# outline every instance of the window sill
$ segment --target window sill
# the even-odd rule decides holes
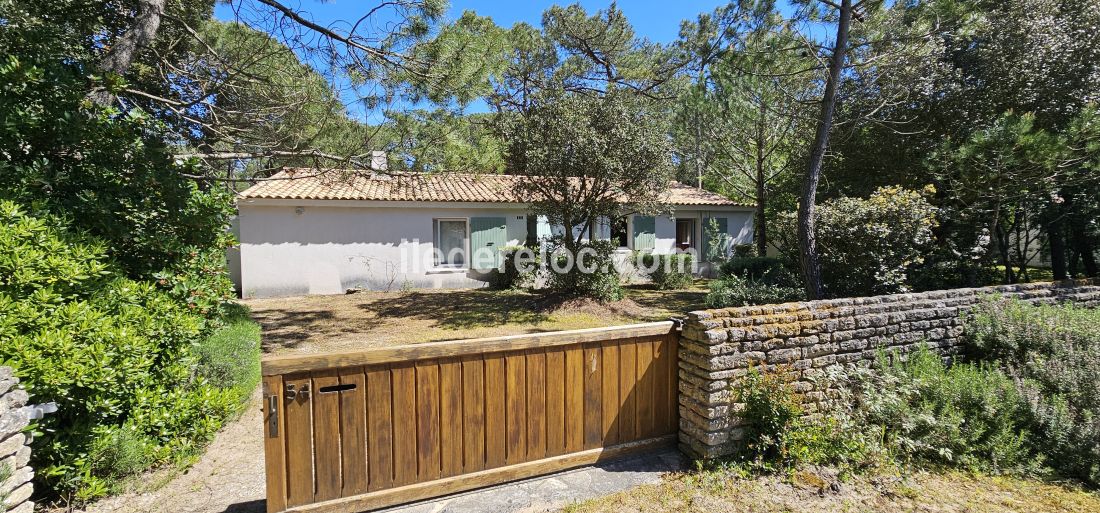
[[[425,274],[453,274],[466,273],[469,269],[465,267],[434,267],[427,270]]]

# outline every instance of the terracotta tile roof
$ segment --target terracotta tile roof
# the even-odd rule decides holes
[[[404,201],[434,202],[460,202],[521,203],[526,202],[514,194],[513,187],[516,182],[527,177],[516,175],[452,173],[425,174],[392,172],[385,174],[337,170],[321,171],[310,169],[286,169],[240,193],[240,198],[267,199]],[[732,201],[718,194],[673,181],[668,191],[667,203],[678,205],[721,206],[752,206]]]

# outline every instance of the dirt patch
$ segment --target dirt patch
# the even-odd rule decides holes
[[[758,512],[762,513],[858,512],[1000,513],[1019,512],[1049,513],[1058,512],[1082,513],[1100,511],[1100,497],[1083,491],[1038,481],[1004,477],[976,476],[954,472],[940,474],[920,472],[908,476],[884,475],[839,479],[834,471],[812,469],[789,476],[769,476],[746,478],[720,471],[689,472],[673,475],[660,484],[644,486],[566,508],[574,513],[615,512]]]
[[[616,302],[602,303],[589,299],[572,299],[561,301],[550,301],[543,306],[545,312],[549,314],[565,314],[588,315],[603,318],[622,318],[636,320],[655,320],[654,312],[641,306],[632,299],[626,298]]]
[[[263,347],[266,354],[304,353],[346,350],[393,345],[587,328],[661,320],[698,308],[706,292],[699,289],[676,291],[658,291],[641,287],[630,287],[624,300],[608,304],[587,300],[562,301],[551,296],[520,291],[462,290],[428,290],[405,292],[362,292],[344,295],[262,299],[245,301],[263,328]]]

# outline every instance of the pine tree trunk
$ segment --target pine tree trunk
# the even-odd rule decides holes
[[[1050,251],[1052,273],[1055,280],[1065,280],[1068,276],[1067,269],[1065,239],[1065,235],[1061,218],[1061,212],[1056,211],[1051,214],[1045,228],[1047,232]]]
[[[767,256],[767,235],[765,215],[766,211],[766,174],[764,153],[767,142],[764,133],[764,126],[766,111],[765,103],[761,102],[757,120],[755,182],[756,216],[755,224],[756,232],[757,252],[758,256]]]
[[[852,0],[842,0],[840,7],[835,44],[829,64],[829,72],[822,101],[821,112],[804,182],[798,212],[798,234],[800,250],[800,260],[806,293],[809,299],[821,299],[825,294],[816,242],[815,224],[816,194],[834,115],[837,93],[845,61],[849,31],[853,13]]]
[[[137,53],[152,42],[156,37],[166,5],[166,0],[139,0],[139,9],[130,27],[112,43],[99,65],[101,71],[122,75],[128,71]],[[114,101],[110,92],[103,90],[96,90],[89,96],[99,105],[109,105]]]

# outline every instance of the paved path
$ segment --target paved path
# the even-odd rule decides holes
[[[430,513],[461,512],[465,513],[528,512],[555,511],[570,504],[610,494],[640,485],[658,483],[664,473],[683,469],[685,464],[680,454],[673,450],[658,453],[654,453],[560,473],[501,485],[435,500],[384,510],[388,513]]]
[[[265,513],[261,409],[258,392],[242,417],[226,426],[196,464],[186,473],[151,492],[122,494],[93,504],[84,513]],[[677,451],[669,451],[605,463],[600,465],[512,483],[388,510],[392,513],[479,512],[529,512],[555,510],[572,503],[612,493],[638,485],[659,482],[661,474],[681,468],[683,464]]]

